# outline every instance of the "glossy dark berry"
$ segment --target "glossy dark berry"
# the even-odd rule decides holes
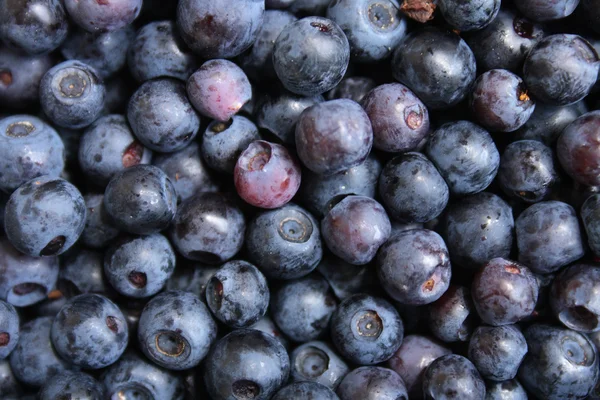
[[[465,195],[477,193],[483,191],[491,184],[499,168],[500,156],[493,139],[487,131],[474,123],[466,121],[457,121],[444,124],[431,135],[425,151],[428,157],[435,165],[445,180],[451,192],[457,195]]]
[[[9,46],[23,50],[28,53],[33,54],[47,53],[59,47],[66,38],[68,31],[68,20],[63,1],[57,0],[1,0],[0,5],[0,39]]]
[[[124,237],[116,241],[105,253],[104,272],[112,287],[123,295],[136,298],[143,298],[152,296],[162,290],[175,268],[176,262],[175,253],[167,238],[160,234],[152,234],[147,236],[133,237]]]
[[[247,148],[241,152],[234,169],[234,182],[238,195],[245,201],[254,206],[267,209],[272,209],[280,207],[288,203],[299,189],[301,180],[301,169],[299,163],[294,154],[281,145],[261,140],[257,140],[249,144]]]
[[[180,37],[176,24],[172,21],[154,21],[141,28],[129,47],[127,55],[127,63],[131,73],[137,81],[141,82],[160,77],[169,77],[187,81],[188,77],[199,67],[199,62]]]
[[[177,194],[172,182],[160,168],[149,165],[138,165],[126,169],[114,175],[106,188],[104,195],[104,206],[115,226],[127,232],[135,234],[151,234],[162,230],[169,226],[175,215],[177,208]]]
[[[334,344],[342,356],[354,363],[364,365],[374,365],[390,359],[402,344],[404,329],[402,321],[398,313],[391,304],[384,299],[363,294],[357,294],[346,299],[339,305],[331,320],[331,337]]]
[[[423,373],[428,366],[436,359],[440,357],[451,353],[450,349],[444,346],[436,340],[429,337],[418,335],[409,335],[404,338],[402,345],[386,365],[397,373],[402,379],[411,398],[420,398],[422,395],[422,383]]]
[[[43,387],[40,389],[39,400],[54,400],[64,398],[92,400],[102,400],[104,397],[104,387],[98,381],[88,374],[81,372],[64,371],[53,376],[52,379],[47,380]]]
[[[105,187],[113,176],[118,172],[130,167],[141,164],[149,164],[152,158],[152,151],[143,145],[133,134],[125,117],[121,115],[114,114],[101,117],[88,127],[81,137],[78,152],[79,165],[86,176],[96,185],[100,187]]]
[[[588,244],[592,251],[596,256],[600,255],[600,194],[594,194],[585,201],[581,208],[581,217],[588,239]]]
[[[0,49],[0,103],[3,107],[19,109],[33,105],[38,101],[39,95],[39,87],[42,77],[53,65],[54,59],[52,55],[45,54],[39,55],[27,55],[18,50],[14,50],[4,47]]]
[[[329,4],[326,15],[330,19],[337,23],[347,36],[353,61],[362,62],[373,62],[388,58],[394,49],[405,36],[407,25],[406,20],[400,9],[400,3],[395,0],[371,1],[367,2],[356,0],[338,0]]]
[[[575,264],[564,269],[554,280],[549,298],[551,307],[557,319],[570,329],[586,333],[596,332],[600,330],[600,323],[599,319],[600,309],[597,304],[596,294],[600,287],[600,268],[592,265],[580,264]]]
[[[462,342],[468,341],[473,331],[477,325],[477,313],[471,297],[471,291],[466,287],[451,285],[442,297],[428,307],[429,315],[429,328],[432,334],[437,338],[448,343],[461,341]]]
[[[551,273],[568,264],[575,261],[584,255],[583,243],[580,226],[574,209],[570,205],[556,201],[546,201],[532,205],[519,215],[515,222],[515,226],[519,255],[518,260],[535,272],[544,274]]]
[[[61,254],[70,248],[79,238],[84,228],[86,219],[86,208],[84,199],[78,189],[70,183],[62,179],[49,176],[43,176],[29,181],[18,188],[10,197],[5,210],[5,228],[8,239],[19,251],[32,256],[51,256]]]
[[[102,32],[118,30],[132,23],[139,14],[141,10],[142,0],[65,0],[65,6],[72,20],[82,28],[90,32]]]
[[[42,176],[58,178],[63,171],[65,164],[65,147],[60,136],[50,125],[35,117],[27,115],[14,115],[0,119],[0,164],[1,168],[0,177],[0,190],[10,193],[29,180]]]
[[[228,122],[215,121],[211,122],[205,131],[202,138],[201,151],[202,157],[208,166],[218,171],[233,174],[237,160],[242,152],[254,141],[261,139],[256,125],[246,117],[235,115]]]
[[[330,19],[314,16],[310,16],[289,24],[283,29],[277,38],[273,50],[273,63],[277,76],[287,90],[300,95],[311,96],[321,94],[332,89],[341,81],[348,67],[350,56],[350,46],[347,38],[340,26]]]
[[[554,167],[554,156],[552,150],[541,142],[534,140],[523,140],[514,142],[508,145],[502,155],[500,163],[500,168],[498,172],[498,180],[500,185],[507,195],[520,199],[528,203],[533,203],[545,199],[551,192],[558,180],[558,176]]]
[[[200,129],[200,119],[186,95],[186,89],[184,83],[177,80],[164,78],[150,81],[143,84],[138,89],[130,98],[127,113],[127,118],[134,134],[141,143],[152,150],[160,152],[173,152],[182,149],[194,139]]]
[[[383,203],[391,217],[399,221],[410,223],[415,222],[427,222],[439,216],[447,205],[449,197],[449,190],[446,183],[432,162],[422,153],[410,152],[396,157],[389,161],[385,166],[379,178],[379,191]]]
[[[228,58],[235,57],[251,46],[256,39],[260,28],[263,23],[265,4],[263,0],[243,0],[234,6],[226,0],[184,0],[177,3],[177,25],[182,37],[189,47],[199,56],[205,59]]]
[[[249,258],[268,278],[283,279],[295,279],[306,275],[316,268],[322,257],[323,253],[319,225],[317,221],[310,213],[295,204],[288,204],[279,209],[260,213],[249,223],[246,234],[246,246]]]
[[[475,330],[469,342],[468,357],[474,364],[484,378],[495,381],[503,381],[512,379],[516,376],[519,367],[528,349],[525,338],[517,326],[513,325],[506,325],[499,327],[493,327],[481,326]]]
[[[542,39],[530,52],[525,62],[523,70],[523,79],[531,95],[539,101],[553,105],[565,105],[574,103],[584,98],[590,91],[597,79],[600,67],[600,60],[597,53],[588,41],[578,35],[570,34],[555,34]],[[561,60],[569,60],[568,65]]]
[[[389,152],[403,152],[415,150],[429,133],[430,123],[428,110],[418,97],[404,85],[396,83],[391,83],[378,86],[369,92],[362,101],[362,105],[371,121],[374,136],[373,146],[378,149]]]
[[[304,342],[317,339],[324,335],[329,327],[332,314],[336,309],[337,302],[327,281],[316,272],[302,278],[286,281],[273,293],[270,310],[274,321],[283,333],[295,342]]]
[[[76,129],[88,126],[98,118],[104,106],[106,90],[103,82],[94,68],[82,62],[75,60],[70,60],[56,65],[45,73],[40,83],[40,103],[44,112],[52,122],[62,127]]]
[[[182,256],[189,259],[212,264],[220,264],[232,258],[242,248],[246,226],[244,217],[241,211],[235,204],[231,198],[226,195],[214,193],[200,193],[182,202],[170,229],[171,239],[174,246]]]
[[[223,59],[206,61],[198,70],[191,75],[187,82],[187,93],[191,102],[196,110],[201,114],[215,120],[226,122],[238,112],[252,97],[252,87],[243,70],[234,63]]]
[[[536,21],[546,21],[555,20],[567,17],[573,12],[580,2],[579,0],[550,0],[542,2],[531,0],[523,0],[515,4],[520,11],[528,17]]]
[[[557,141],[556,151],[561,165],[570,177],[579,183],[590,186],[596,186],[600,185],[600,174],[597,172],[600,167],[600,152],[594,144],[600,137],[600,111],[591,111],[578,118],[565,127]]]
[[[371,149],[373,141],[373,133],[371,123],[368,116],[359,104],[349,99],[338,99],[317,104],[306,109],[301,115],[296,126],[296,134],[295,139],[298,156],[306,167],[317,174],[326,175],[331,175],[361,164],[367,157]]]
[[[392,62],[392,70],[395,78],[409,88],[431,109],[444,109],[455,105],[465,98],[476,76],[475,57],[467,44],[456,33],[443,31],[436,28],[425,28],[410,32],[395,50]],[[448,64],[449,59],[454,61]]]
[[[214,316],[220,321],[233,328],[243,328],[253,324],[266,314],[270,298],[269,288],[263,274],[253,265],[247,262],[235,260],[225,263],[215,273],[206,285],[206,302]]]
[[[289,358],[284,347],[273,337],[257,330],[239,329],[225,336],[214,345],[206,359],[204,378],[207,390],[214,400],[238,399],[242,400],[267,400],[285,384],[289,376],[290,364]]]
[[[321,384],[314,382],[304,381],[306,382],[297,382],[289,384],[280,389],[271,399],[274,400],[301,399],[339,400],[339,398],[331,389]]]
[[[424,373],[423,380],[423,398],[429,400],[455,399],[468,400],[483,400],[486,392],[484,381],[474,365],[466,358],[459,355],[452,354],[440,357],[433,361],[427,368]]]
[[[523,386],[538,399],[546,399],[551,400],[570,398],[585,398],[595,386],[598,378],[598,353],[593,343],[583,334],[567,329],[544,325],[535,324],[526,329],[524,333],[529,350],[524,359],[519,370],[519,379]]]
[[[528,400],[528,396],[525,390],[518,380],[514,379],[500,382],[488,381],[486,385],[486,400]]]
[[[141,314],[138,329],[138,339],[144,354],[159,365],[168,369],[181,370],[194,367],[205,357],[216,338],[217,332],[217,327],[207,308],[197,296],[189,292],[177,291],[167,291],[156,296],[146,304]]]
[[[501,0],[479,0],[466,3],[459,0],[441,0],[439,3],[439,8],[442,15],[448,23],[461,32],[468,31],[479,30],[490,24],[496,17],[500,9]]]
[[[128,343],[128,328],[122,312],[115,304],[103,296],[95,294],[83,294],[73,298],[62,307],[54,320],[51,333],[52,343],[58,354],[73,364],[84,368],[93,369],[103,368],[117,361],[124,351]]]
[[[7,358],[17,345],[19,338],[19,316],[16,310],[10,303],[0,300],[0,360]]]
[[[341,400],[350,400],[369,399],[375,396],[382,399],[407,400],[409,399],[406,387],[401,377],[394,371],[386,368],[375,366],[363,366],[352,371],[344,377],[337,390]]]
[[[342,358],[325,342],[315,341],[310,341],[299,346],[290,354],[291,374],[291,379],[296,382],[309,381],[315,382],[326,386],[333,390],[336,389],[344,377],[349,372],[349,368]]]
[[[377,258],[377,270],[381,284],[390,297],[403,304],[421,305],[431,303],[440,298],[449,287],[452,272],[447,248],[442,238],[435,232],[424,229],[415,229],[398,233],[391,237],[380,249]]]

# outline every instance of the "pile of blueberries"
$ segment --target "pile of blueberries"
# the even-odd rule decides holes
[[[0,399],[79,400],[408,400],[551,400],[600,399],[600,0],[0,0]]]

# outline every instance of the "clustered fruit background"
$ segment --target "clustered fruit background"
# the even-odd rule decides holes
[[[0,0],[0,243],[0,399],[407,400],[599,399],[600,293],[600,0]]]

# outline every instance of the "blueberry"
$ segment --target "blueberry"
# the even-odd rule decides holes
[[[235,57],[251,46],[256,39],[263,22],[265,5],[264,0],[244,0],[233,5],[228,0],[183,0],[178,2],[177,13],[177,25],[184,40],[191,49],[201,57],[205,59],[226,58]]]
[[[11,354],[10,359],[10,364],[12,371],[16,377],[21,383],[32,386],[37,387],[41,386],[55,375],[62,372],[75,369],[70,362],[60,358],[52,344],[50,336],[53,322],[53,317],[39,317],[21,325],[19,342]]]
[[[400,3],[395,0],[371,0],[367,2],[356,0],[340,0],[330,3],[327,9],[327,17],[338,24],[347,36],[353,61],[362,62],[373,62],[388,58],[395,47],[399,44],[406,34],[407,26],[406,20],[400,10]]]
[[[545,274],[557,271],[560,268],[579,259],[584,255],[583,243],[579,223],[575,211],[570,205],[556,201],[545,201],[532,205],[520,214],[515,223],[516,229],[517,244],[519,252],[518,260],[530,268],[533,272]]]
[[[390,359],[401,345],[404,333],[403,323],[399,315],[392,305],[384,299],[363,294],[358,294],[345,299],[338,307],[331,320],[331,337],[334,344],[343,357],[354,363],[364,365],[374,365]]]
[[[574,103],[582,99],[590,92],[598,77],[600,66],[600,60],[597,53],[590,43],[580,36],[572,34],[555,34],[542,39],[531,51],[527,57],[523,69],[523,79],[532,96],[542,102],[552,105],[566,105]],[[570,60],[568,65],[561,61],[566,59]]]
[[[330,285],[333,292],[338,299],[343,300],[355,294],[373,292],[379,285],[375,271],[370,264],[359,266],[352,265],[330,254],[325,254],[323,258],[317,267],[317,271],[327,280]]]
[[[310,341],[299,346],[290,354],[291,372],[291,379],[295,382],[310,381],[319,383],[333,390],[336,389],[344,377],[349,372],[349,368],[343,360],[327,343],[318,341]]]
[[[278,208],[288,203],[299,189],[301,180],[301,169],[298,161],[294,155],[287,150],[284,146],[262,140],[258,140],[253,142],[242,152],[237,160],[234,170],[234,182],[238,195],[245,201],[253,206],[268,209]]]
[[[545,33],[542,26],[524,17],[510,8],[502,8],[498,13],[495,19],[486,27],[470,34],[465,39],[475,56],[479,68],[483,71],[495,69],[505,69],[517,73],[521,72],[524,60],[534,46],[544,37]]]
[[[346,375],[338,387],[337,392],[341,400],[381,399],[382,400],[408,400],[408,395],[406,387],[402,379],[397,373],[390,369],[374,366],[363,366],[352,371]]]
[[[15,115],[0,119],[0,157],[1,161],[0,182],[0,190],[10,193],[29,180],[45,175],[56,178],[62,173],[65,165],[65,147],[60,136],[50,125],[35,117],[26,115]]]
[[[82,28],[90,32],[104,32],[118,30],[132,23],[140,13],[143,0],[64,0],[65,6],[72,20]]]
[[[78,189],[70,183],[62,179],[49,176],[42,176],[29,181],[18,188],[10,197],[5,210],[5,222],[6,234],[11,243],[20,251],[31,256],[51,256],[61,254],[71,247],[79,238],[84,228],[86,219],[86,208],[84,199]]]
[[[104,274],[104,253],[100,251],[85,249],[87,248],[78,248],[69,252],[63,260],[59,274],[57,286],[61,293],[68,298],[84,293],[95,293],[109,295],[111,288],[109,286]]]
[[[2,396],[8,400],[15,400],[19,399],[22,394],[22,388],[16,377],[11,369],[10,365],[9,360],[0,360],[0,396]]]
[[[172,182],[160,168],[149,165],[136,165],[115,174],[107,186],[104,195],[104,207],[116,227],[130,233],[148,235],[162,230],[168,227],[175,215],[177,208],[177,195]]]
[[[205,62],[196,72],[191,75],[187,82],[187,93],[192,104],[201,114],[215,120],[226,122],[238,112],[252,97],[252,87],[243,70],[230,60],[216,59]]]
[[[280,389],[271,399],[274,400],[285,400],[289,399],[306,400],[339,400],[339,397],[329,388],[321,384],[314,382],[304,381],[306,382],[297,382],[289,384]]]
[[[189,292],[177,291],[167,291],[156,296],[146,304],[140,317],[138,329],[138,337],[142,350],[146,356],[159,365],[168,369],[181,370],[194,367],[206,356],[212,343],[216,340],[217,327],[206,307],[197,296]]]
[[[289,375],[290,361],[285,349],[275,338],[265,333],[255,330],[239,329],[227,335],[218,341],[212,348],[206,360],[204,378],[207,390],[214,400],[236,399],[245,400],[267,400],[286,383]]]
[[[580,1],[581,0],[550,0],[542,2],[531,0],[523,0],[516,3],[515,4],[519,10],[528,17],[536,21],[540,21],[540,22],[560,19],[568,16],[574,12]]]
[[[466,268],[477,268],[493,258],[498,257],[510,257],[514,236],[514,222],[512,209],[503,199],[491,193],[484,192],[466,197],[459,202],[450,205],[447,209],[442,226],[444,238],[449,250],[452,261]]]
[[[63,127],[75,129],[86,127],[92,123],[99,117],[104,105],[106,92],[104,84],[96,70],[92,67],[82,62],[75,60],[69,60],[56,65],[47,71],[40,82],[40,103],[45,114],[56,124]]]
[[[449,190],[446,183],[432,162],[420,153],[410,152],[398,156],[389,161],[385,166],[379,177],[379,192],[383,203],[391,217],[397,220],[408,223],[429,221],[439,216],[447,205],[449,197]]]
[[[269,288],[263,274],[253,265],[247,262],[235,260],[225,263],[215,273],[208,282],[206,286],[206,301],[211,311],[216,318],[227,325],[234,328],[243,328],[253,324],[266,314],[270,298]]]
[[[596,186],[600,185],[600,174],[597,172],[600,167],[600,153],[594,144],[600,137],[598,132],[600,132],[600,110],[587,113],[576,119],[565,127],[557,141],[556,151],[561,165],[570,177],[577,182],[590,186]]]
[[[392,62],[392,69],[395,78],[409,88],[431,109],[444,109],[455,105],[465,98],[476,76],[475,57],[467,44],[456,34],[432,28],[425,28],[410,32],[395,50]],[[452,63],[447,63],[452,58]]]
[[[261,139],[256,125],[250,120],[245,117],[236,115],[226,122],[215,121],[211,122],[205,131],[202,138],[201,151],[202,157],[208,166],[220,172],[233,174],[237,160],[242,152],[254,141]]]
[[[248,257],[268,278],[281,279],[295,279],[306,275],[316,268],[320,261],[323,253],[318,222],[310,213],[295,204],[287,204],[281,208],[257,214],[249,224],[246,234],[246,245]]]
[[[118,236],[119,230],[112,225],[108,216],[105,210],[103,202],[104,194],[89,194],[84,197],[87,209],[85,226],[81,236],[81,242],[85,245],[92,248],[102,248],[109,244],[114,239]]]
[[[431,303],[440,298],[449,286],[452,273],[448,251],[442,238],[435,232],[424,229],[416,229],[398,233],[379,249],[377,260],[378,275],[382,286],[390,297],[403,304],[421,305]]]
[[[199,193],[181,203],[176,216],[171,226],[170,232],[173,245],[184,258],[212,264],[220,264],[232,258],[242,248],[246,226],[243,214],[230,197],[226,195],[214,193]]]
[[[443,17],[448,23],[461,32],[468,31],[479,30],[489,25],[496,17],[500,9],[501,0],[480,0],[464,3],[459,0],[441,0],[439,3],[439,8]]]
[[[285,144],[295,145],[295,126],[302,112],[309,107],[324,101],[323,97],[319,95],[308,97],[293,94],[282,90],[280,93],[265,97],[260,103],[256,116],[256,120],[257,126],[268,131]]]
[[[182,149],[194,139],[200,128],[200,119],[186,95],[185,85],[178,80],[164,78],[146,82],[140,86],[130,98],[127,113],[127,118],[132,130],[140,142],[152,150],[160,152],[169,153]]]
[[[178,204],[199,192],[213,192],[217,191],[219,187],[219,183],[202,159],[200,146],[195,142],[191,142],[181,150],[173,153],[165,154],[161,154],[154,157],[153,164],[163,170],[170,179],[176,191]]]
[[[583,224],[587,234],[588,244],[595,256],[600,255],[600,224],[599,226],[600,218],[600,194],[594,194],[585,201],[581,208],[581,216]]]
[[[332,252],[343,260],[355,265],[364,265],[371,261],[375,256],[378,250],[389,238],[391,231],[391,223],[383,207],[376,201],[371,198],[363,196],[348,196],[331,208],[321,223],[321,229],[324,241]]]
[[[161,399],[184,400],[184,383],[181,376],[160,367],[134,352],[130,351],[125,353],[117,362],[105,370],[100,379],[101,383],[104,385],[107,398],[114,399],[120,398],[141,400],[150,399]]]
[[[16,310],[10,303],[0,300],[0,360],[7,358],[17,345],[19,338],[19,316]]]
[[[581,101],[570,105],[562,106],[550,106],[543,104],[537,104],[535,109],[531,116],[524,125],[515,132],[514,140],[537,140],[542,142],[548,146],[554,145],[565,127],[589,110],[583,101]]]
[[[199,64],[197,60],[180,37],[177,27],[173,21],[155,21],[145,25],[140,29],[129,47],[127,55],[127,62],[130,72],[137,81],[141,82],[160,77],[170,77],[186,81],[193,72],[198,68]]]
[[[423,378],[423,398],[430,400],[454,399],[469,400],[482,400],[485,398],[486,390],[484,381],[474,365],[466,358],[459,355],[451,354],[440,357],[433,361],[426,369]]]
[[[506,381],[498,382],[488,381],[486,387],[486,400],[528,400],[528,396],[525,390],[521,384],[515,379]]]
[[[495,69],[486,72],[478,77],[474,84],[470,99],[470,108],[476,120],[487,129],[498,132],[512,132],[518,129],[529,119],[535,108],[535,103],[528,95],[522,79],[508,70]]]
[[[65,371],[55,375],[44,384],[40,391],[39,396],[39,400],[55,400],[63,398],[70,399],[100,400],[104,399],[104,387],[95,379],[90,375],[80,372]]]
[[[273,49],[277,38],[286,25],[299,20],[293,14],[287,11],[279,10],[267,10],[264,14],[264,18],[255,40],[250,48],[239,57],[239,64],[247,74],[257,81],[262,81],[273,80],[276,76],[272,59]]]
[[[68,18],[62,1],[58,0],[1,0],[0,7],[3,11],[0,15],[0,39],[8,45],[23,50],[28,53],[33,54],[47,53],[59,47],[66,38],[68,31]]]
[[[84,368],[93,369],[103,368],[116,362],[125,350],[128,342],[128,328],[123,313],[115,304],[103,296],[95,294],[82,294],[71,299],[63,306],[53,321],[51,335],[53,345],[59,355],[73,364]]]
[[[396,83],[391,83],[378,86],[369,92],[362,101],[362,105],[371,120],[374,135],[373,146],[378,149],[389,152],[403,152],[415,150],[429,133],[430,124],[428,111],[424,104],[406,86]]]
[[[420,398],[422,394],[422,381],[423,373],[428,366],[436,359],[440,357],[452,353],[449,349],[430,337],[418,335],[409,335],[404,338],[402,345],[389,361],[388,359],[387,365],[401,377],[411,398]]]
[[[90,33],[83,30],[77,30],[71,33],[61,48],[61,53],[66,60],[77,60],[94,68],[102,79],[106,79],[114,75],[126,65],[127,52],[135,36],[135,31],[130,25],[122,29],[110,32],[98,33]]]
[[[361,76],[351,76],[345,78],[334,88],[326,94],[327,100],[331,100],[345,98],[361,103],[366,95],[377,86],[375,80],[369,77]]]
[[[318,274],[314,273],[305,277],[284,282],[273,294],[271,302],[271,314],[274,321],[282,332],[292,340],[298,342],[304,342],[317,339],[323,336],[327,331],[332,314],[336,310],[337,302],[327,281]]]
[[[593,343],[583,334],[567,329],[545,325],[535,324],[526,329],[524,333],[529,350],[524,359],[519,370],[519,379],[523,386],[538,399],[545,399],[552,400],[570,398],[585,398],[595,386],[598,378],[598,353]]]
[[[514,325],[507,325],[499,327],[491,327],[483,326],[479,327],[474,331],[469,343],[468,356],[473,363],[484,378],[494,381],[503,381],[515,378],[518,371],[519,366],[528,350],[527,343],[519,328]]]
[[[451,192],[456,195],[465,195],[477,193],[486,189],[492,182],[498,171],[500,160],[500,155],[492,138],[486,130],[471,122],[465,121],[457,121],[444,124],[431,134],[426,149],[426,154],[443,176]]]
[[[294,93],[306,96],[312,96],[321,94],[332,89],[341,81],[348,67],[350,56],[350,48],[348,40],[340,27],[333,20],[316,16],[312,16],[287,24],[275,41],[272,58],[276,74],[286,89]]]
[[[135,138],[124,116],[115,114],[102,117],[95,121],[84,133],[81,137],[78,153],[79,164],[83,172],[92,182],[100,187],[105,187],[115,174],[127,168],[141,164],[149,164],[152,158],[152,152]]]
[[[153,234],[148,236],[134,237],[124,237],[114,243],[105,253],[104,271],[113,288],[125,296],[140,298],[153,296],[163,288],[175,269],[175,253],[166,237],[160,234]]]
[[[559,179],[554,167],[553,154],[552,149],[538,141],[532,140],[524,140],[511,143],[506,147],[501,159],[498,175],[500,185],[507,195],[520,199],[528,203],[532,203],[546,199]]]
[[[468,341],[473,331],[477,325],[477,314],[471,296],[471,291],[465,287],[455,285],[451,285],[441,298],[429,306],[429,328],[432,334],[440,340],[447,343],[456,342],[464,342]]]
[[[557,319],[570,329],[586,333],[590,333],[596,331],[600,331],[600,323],[599,319],[600,309],[597,304],[596,294],[600,285],[600,268],[592,265],[580,264],[576,264],[563,269],[561,272],[554,280],[549,298],[551,307]]]
[[[38,55],[28,55],[16,50],[4,47],[0,49],[0,105],[7,108],[23,108],[34,105],[38,101],[39,95],[39,87],[42,77],[53,65],[54,57],[48,54]]]

